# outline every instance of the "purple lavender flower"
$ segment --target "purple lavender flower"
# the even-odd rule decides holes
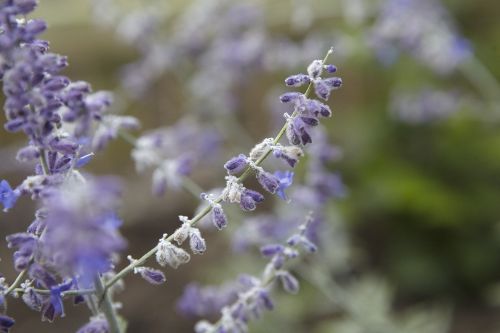
[[[319,121],[318,117],[330,117],[332,113],[328,106],[316,100],[310,99],[301,93],[293,92],[289,92],[280,96],[280,100],[284,103],[292,103],[294,107],[292,115],[285,114],[287,120],[286,135],[290,143],[296,146],[301,145],[305,145],[313,141],[309,132],[311,128],[319,125]],[[317,96],[324,100],[328,100],[330,96],[331,91],[340,88],[342,84],[342,80],[337,77],[332,77],[323,79],[321,76],[324,68],[329,73],[336,71],[336,67],[332,65],[325,65],[323,60],[314,60],[307,68],[308,76],[310,83],[310,87],[314,85],[314,90]],[[299,78],[307,74],[298,74]],[[332,53],[331,49],[328,54]]]
[[[273,194],[277,191],[280,185],[279,179],[274,175],[268,172],[264,171],[259,171],[257,174],[257,179],[261,186],[267,191]]]
[[[260,193],[256,191],[248,189],[246,189],[241,193],[240,206],[244,211],[252,211],[256,208],[256,204],[261,202],[264,200],[264,196]]]
[[[293,179],[294,173],[290,171],[277,171],[273,174],[278,180],[279,181],[279,185],[276,191],[276,195],[282,199],[282,200],[287,201],[288,199],[285,193],[285,189],[291,186],[293,182]]]
[[[101,316],[99,316],[91,318],[90,322],[78,329],[77,333],[108,333],[110,332],[108,323],[107,322],[105,318]]]
[[[197,164],[201,162],[205,165],[216,156],[219,143],[219,136],[214,130],[206,129],[202,129],[200,125],[186,120],[182,120],[173,126],[167,128],[155,130],[140,137],[131,153],[136,165],[137,172],[143,172],[148,169],[154,169],[153,174],[153,193],[160,195],[164,194],[167,188],[177,189],[181,187],[183,177],[189,175]]]
[[[220,204],[217,204],[213,206],[212,211],[212,219],[213,223],[218,230],[221,230],[227,226],[228,222],[227,223],[227,218]]]
[[[224,305],[234,302],[237,298],[237,294],[243,290],[242,285],[232,282],[215,287],[213,286],[202,287],[195,283],[191,283],[186,286],[182,295],[177,304],[177,308],[179,312],[186,316],[193,317],[204,317],[214,315],[220,312],[220,311]]]
[[[13,234],[6,237],[7,242],[9,248],[16,248],[17,250],[14,254],[14,266],[17,271],[22,271],[28,267],[32,259],[38,244],[38,237],[32,234],[28,233],[16,233],[18,234]]]
[[[280,280],[285,291],[295,294],[299,291],[299,281],[288,271],[283,269],[285,262],[290,259],[295,258],[300,254],[294,246],[286,245],[273,244],[263,247],[261,250],[264,255],[272,258],[266,266],[260,278],[248,275],[244,275],[240,276],[239,281],[245,288],[237,293],[237,298],[234,302],[226,304],[221,310],[221,319],[215,324],[211,324],[207,321],[203,320],[196,324],[195,329],[196,333],[217,332],[247,332],[249,320],[260,318],[263,311],[273,309],[274,305],[270,297],[270,289],[275,281]],[[185,293],[183,300],[183,305],[190,310],[198,297],[199,293],[198,290],[191,287],[188,294]],[[310,222],[309,216],[307,222],[299,227],[298,235],[304,237]]]
[[[9,183],[5,180],[0,181],[0,202],[2,203],[5,212],[14,206],[19,196],[19,194],[11,188]]]
[[[1,314],[0,315],[0,332],[3,333],[8,333],[10,329],[14,326],[15,322],[16,321],[12,318],[8,316]]]
[[[111,266],[113,256],[125,247],[125,243],[117,230],[121,223],[114,213],[114,209],[117,205],[120,190],[116,179],[108,178],[94,179],[90,178],[83,182],[74,181],[64,185],[61,189],[53,192],[45,201],[45,206],[47,211],[46,230],[43,249],[46,256],[52,260],[54,265],[62,276],[77,276],[83,285],[88,285],[94,278],[96,274],[107,272]]]
[[[158,285],[159,284],[163,284],[166,280],[165,276],[162,271],[148,267],[135,267],[135,272],[140,274],[142,278],[143,278],[149,283]]]
[[[387,0],[383,4],[379,15],[372,30],[369,43],[375,50],[381,61],[387,64],[393,63],[400,50],[406,51],[412,56],[439,74],[447,74],[454,70],[457,66],[470,57],[472,53],[469,42],[459,35],[447,11],[438,0]]]
[[[232,158],[224,164],[224,168],[227,170],[228,174],[233,175],[238,174],[245,170],[245,169],[248,165],[247,158],[244,154],[241,154],[237,156]]]
[[[191,227],[190,231],[189,232],[190,247],[192,252],[196,254],[203,254],[206,250],[206,243],[200,232],[198,228]]]

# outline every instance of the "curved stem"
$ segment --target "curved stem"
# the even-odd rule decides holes
[[[14,281],[7,289],[4,294],[7,295],[16,290],[16,288],[21,282],[27,272],[27,269],[26,269],[22,271],[21,271]]]
[[[118,273],[106,283],[106,290],[119,280],[124,276],[132,271],[136,267],[142,265],[145,261],[156,253],[158,246],[158,244],[140,258],[132,262]],[[272,150],[268,148],[265,153],[254,163],[254,166],[248,166],[238,179],[237,181],[241,183],[250,176],[255,166],[260,166],[264,160],[268,157]],[[195,225],[212,210],[212,205],[208,205],[192,218],[189,222],[191,226]],[[272,142],[275,144],[280,140],[285,133],[287,127],[287,123],[285,123]],[[308,86],[304,94],[307,98],[312,91],[313,83],[311,82]],[[329,49],[322,62],[325,63],[330,55],[333,51]],[[223,198],[221,193],[214,201],[216,203],[222,202]],[[164,240],[171,242],[173,239],[173,233]],[[292,116],[296,115],[295,111]]]

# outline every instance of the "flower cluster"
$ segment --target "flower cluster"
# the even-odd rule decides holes
[[[173,189],[177,189],[181,186],[183,177],[188,176],[192,171],[198,162],[206,163],[215,157],[217,152],[220,140],[218,134],[214,130],[208,129],[203,129],[198,125],[188,121],[184,120],[168,128],[160,129],[155,130],[142,136],[136,140],[134,149],[132,151],[132,157],[136,164],[136,168],[138,172],[143,172],[148,169],[153,169],[152,182],[153,193],[157,195],[163,195],[168,187]]]
[[[286,114],[287,126],[286,131],[286,135],[290,143],[295,146],[305,145],[312,142],[310,133],[310,129],[318,125],[320,117],[331,117],[332,112],[329,106],[317,100],[308,98],[307,93],[304,94],[296,92],[289,92],[280,96],[280,100],[284,103],[292,103],[294,107],[292,115]],[[315,93],[318,97],[324,100],[328,100],[330,96],[331,91],[339,88],[342,84],[342,80],[337,77],[331,77],[323,79],[321,76],[324,70],[329,73],[334,73],[338,69],[333,65],[326,64],[321,60],[314,60],[307,68],[308,74],[299,74],[288,77],[285,82],[288,86],[299,87],[306,84],[313,85]],[[333,52],[330,49],[329,53]]]
[[[248,275],[241,276],[239,280],[244,289],[238,293],[237,300],[231,303],[227,303],[221,310],[222,317],[217,323],[211,324],[205,320],[198,322],[195,327],[196,333],[223,332],[248,332],[247,324],[250,320],[259,318],[262,312],[266,310],[271,310],[275,307],[270,296],[270,292],[273,285],[278,280],[283,288],[287,293],[296,294],[299,290],[299,282],[296,277],[285,268],[287,262],[292,259],[297,258],[300,254],[299,249],[309,253],[313,253],[317,251],[317,247],[307,238],[306,233],[310,220],[308,216],[308,220],[300,226],[298,232],[295,232],[286,242],[286,244],[269,244],[262,247],[261,252],[264,257],[269,258],[269,262],[263,271],[260,278]],[[189,300],[196,301],[185,294],[193,290],[186,290],[182,300],[182,309],[196,308],[195,305],[190,306],[186,304]],[[202,311],[209,312],[208,306]],[[212,305],[219,305],[217,301]]]
[[[24,162],[38,161],[36,168],[36,176],[28,177],[23,184],[13,190],[5,180],[0,183],[0,201],[6,210],[11,208],[20,194],[30,194],[36,199],[48,188],[59,185],[63,181],[59,175],[65,174],[88,163],[92,155],[85,151],[91,141],[93,123],[102,121],[106,111],[112,101],[112,94],[102,91],[93,93],[89,83],[82,81],[72,81],[59,73],[68,65],[67,57],[49,52],[49,42],[37,38],[46,28],[45,21],[25,18],[36,7],[37,1],[33,0],[19,1],[8,0],[0,4],[0,74],[3,84],[3,91],[6,97],[4,107],[7,120],[5,127],[8,131],[14,132],[23,131],[29,139],[28,145],[20,149],[17,155],[18,160]],[[111,129],[115,130],[122,127],[129,128],[137,126],[129,116],[121,121],[115,120]],[[105,143],[103,137],[114,136],[101,128],[96,146],[103,147]]]

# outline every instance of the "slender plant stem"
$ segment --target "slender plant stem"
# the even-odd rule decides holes
[[[190,178],[186,176],[182,176],[182,186],[188,193],[192,194],[195,198],[200,199],[200,194],[204,192],[203,188],[195,182]]]
[[[45,149],[40,149],[40,158],[39,156],[40,163],[42,167],[42,169],[44,174],[47,175],[50,173],[49,170],[48,164],[46,158],[46,154]]]
[[[80,289],[78,290],[72,290],[66,291],[61,293],[61,297],[71,296],[95,294],[96,290],[94,289]],[[46,295],[50,295],[51,291],[47,289],[39,289],[33,288],[32,290],[38,294]],[[24,293],[26,289],[20,288],[16,288],[13,290],[17,293]]]
[[[4,294],[7,295],[16,290],[16,288],[21,282],[27,272],[27,269],[25,269],[20,272],[17,277],[14,281],[8,288],[5,292]]]
[[[156,253],[158,246],[158,244],[140,258],[132,262],[118,273],[106,283],[106,289],[110,287],[124,276],[131,272],[136,267],[142,265],[145,261]],[[212,205],[208,205],[192,218],[189,222],[191,226],[195,225],[212,210]],[[248,178],[253,171],[253,167],[248,167],[237,180],[241,183],[247,178]],[[285,123],[272,142],[275,144],[280,140],[285,133],[287,127],[287,123]],[[259,165],[268,157],[272,150],[268,149],[254,164],[254,167]],[[307,98],[311,93],[313,84],[310,82],[304,94]],[[322,62],[325,63],[332,52],[333,52],[331,48],[327,53]],[[213,201],[216,203],[222,202],[223,198],[222,193]],[[173,239],[173,233],[164,240],[171,242]],[[296,115],[295,111],[292,116]]]
[[[106,318],[109,325],[110,333],[122,333],[118,319],[116,311],[112,303],[110,296],[101,279],[99,276],[96,276],[94,283],[96,291],[95,295],[96,295],[97,299],[103,299],[100,307]]]
[[[136,147],[137,143],[137,140],[133,135],[126,131],[120,130],[118,132],[118,136],[128,143],[134,147]]]

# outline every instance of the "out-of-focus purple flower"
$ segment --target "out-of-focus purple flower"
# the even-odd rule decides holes
[[[276,195],[285,201],[288,200],[288,199],[285,193],[285,189],[291,186],[293,182],[294,173],[290,171],[277,171],[273,174],[278,180],[279,181],[279,185],[276,191]]]
[[[402,122],[412,124],[422,124],[436,122],[448,118],[459,109],[461,101],[459,92],[455,91],[441,91],[427,88],[416,92],[409,92],[397,91],[392,96],[390,106],[390,111],[394,118]]]
[[[88,323],[78,329],[77,333],[110,333],[109,326],[106,319],[102,316],[92,317],[91,319]]]
[[[0,315],[0,332],[3,333],[8,333],[10,329],[14,326],[15,322],[16,321],[12,318],[8,316],[1,314]]]
[[[55,191],[44,201],[47,212],[43,249],[46,256],[52,260],[53,265],[61,275],[70,277],[77,276],[84,286],[92,282],[96,274],[107,272],[111,266],[113,257],[126,246],[118,231],[121,221],[116,217],[114,210],[117,206],[120,193],[120,187],[116,179],[110,178],[103,178],[97,179],[89,178],[84,182],[69,182],[60,189]]]
[[[382,61],[389,64],[393,62],[400,50],[406,51],[416,59],[440,74],[447,74],[454,70],[458,65],[471,56],[471,48],[469,42],[457,33],[448,13],[439,0],[386,0],[383,4],[379,15],[372,30],[369,43],[375,50]]]
[[[9,248],[16,248],[17,250],[14,254],[14,266],[17,271],[22,271],[28,267],[32,259],[36,249],[38,242],[38,237],[32,234],[28,233],[18,233],[7,236],[6,238]]]
[[[19,196],[19,194],[11,188],[9,183],[5,180],[0,181],[0,202],[2,203],[5,212],[12,208],[16,202]]]
[[[168,187],[175,189],[181,186],[183,176],[189,175],[197,164],[203,162],[204,165],[210,162],[217,154],[219,137],[213,130],[207,129],[203,129],[198,125],[192,122],[186,121],[181,121],[169,128],[159,129],[141,136],[136,142],[136,146],[132,151],[132,157],[136,164],[136,168],[138,172],[142,172],[148,169],[154,169],[153,174],[153,192],[158,195],[162,195]]]
[[[232,282],[216,287],[214,286],[202,287],[195,283],[191,283],[186,286],[182,295],[177,304],[177,309],[182,314],[191,317],[207,317],[219,313],[222,307],[233,302],[237,299],[237,294],[243,290],[241,285]]]
[[[264,255],[271,258],[262,273],[262,277],[256,277],[247,275],[243,275],[238,279],[245,288],[237,293],[237,298],[231,303],[226,303],[221,309],[221,319],[215,324],[211,324],[205,320],[198,322],[194,330],[199,333],[204,332],[247,332],[249,320],[260,318],[263,311],[273,309],[274,305],[270,297],[270,290],[273,281],[280,280],[285,291],[295,294],[299,291],[299,281],[288,271],[283,269],[286,262],[290,259],[296,258],[299,254],[296,248],[297,244],[291,245],[285,245],[274,244],[263,247],[261,250]],[[198,287],[191,287],[185,293],[181,303],[183,307],[192,313],[198,309],[196,301],[199,297],[200,293]],[[301,225],[298,232],[294,233],[293,238],[296,234],[304,237],[310,222],[309,216],[307,222]]]
[[[106,115],[99,121],[99,125],[93,137],[92,147],[97,150],[101,150],[112,140],[117,138],[120,131],[123,130],[135,130],[139,128],[140,124],[137,118],[130,116]]]

